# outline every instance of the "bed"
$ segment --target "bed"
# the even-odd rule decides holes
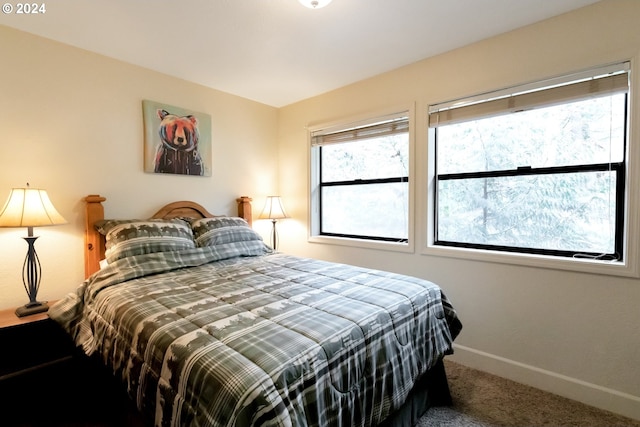
[[[251,228],[251,198],[238,198],[238,217],[214,216],[198,203],[189,201],[169,203],[149,219],[111,220],[104,218],[103,196],[86,196],[85,281],[50,309],[50,316],[66,330],[85,354],[105,365],[122,385],[150,426],[342,426],[413,425],[430,406],[451,403],[443,362],[462,326],[455,311],[438,285],[418,278],[273,252]]]

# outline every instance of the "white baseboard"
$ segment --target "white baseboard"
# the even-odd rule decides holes
[[[460,345],[454,344],[455,354],[446,358],[458,363],[546,391],[633,419],[640,420],[640,397],[611,389],[522,363]]]

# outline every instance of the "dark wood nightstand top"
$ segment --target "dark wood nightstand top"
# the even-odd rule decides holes
[[[16,308],[0,310],[0,328],[10,327],[45,320],[49,318],[47,312],[39,313],[28,316],[18,317],[15,313]],[[48,302],[49,308],[57,301]]]

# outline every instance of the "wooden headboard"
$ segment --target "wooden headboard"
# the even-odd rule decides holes
[[[105,219],[104,214],[104,208],[102,204],[107,198],[97,195],[89,195],[83,199],[86,204],[85,227],[85,249],[84,253],[85,267],[85,279],[100,269],[100,261],[105,258],[105,237],[95,229],[96,222]],[[190,201],[179,201],[167,204],[156,212],[151,218],[162,219],[170,219],[178,217],[187,218],[205,218],[217,216],[207,211],[204,207],[197,203]],[[252,220],[251,198],[243,196],[235,200],[238,202],[238,216],[245,219],[251,226]]]

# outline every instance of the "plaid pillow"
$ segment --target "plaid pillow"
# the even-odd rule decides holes
[[[191,223],[195,241],[198,247],[204,247],[230,243],[252,241],[257,240],[262,241],[262,237],[252,229],[244,219],[236,217],[216,217],[210,218],[197,219]]]
[[[157,219],[147,220],[104,220],[96,224],[96,229],[106,236],[106,259],[109,264],[121,258],[138,255],[157,252],[176,251],[195,248],[195,244],[190,225],[185,221],[178,219],[165,220]]]

